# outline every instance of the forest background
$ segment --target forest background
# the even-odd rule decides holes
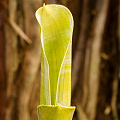
[[[0,120],[37,120],[37,106],[39,105],[40,73],[40,33],[39,26],[35,17],[35,11],[44,4],[60,4],[65,6],[69,8],[73,15],[74,21],[73,43],[72,50],[72,105],[77,107],[76,109],[73,120],[120,120],[120,0],[0,0]]]

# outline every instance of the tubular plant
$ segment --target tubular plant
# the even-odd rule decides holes
[[[73,23],[73,18],[71,12],[65,7],[61,5],[55,5],[57,4],[49,5],[45,5],[44,3],[43,7],[39,8],[36,12],[36,17],[38,21],[40,26],[41,42],[41,84],[40,101],[40,105],[36,108],[38,108],[38,120],[72,120],[73,112],[74,114],[75,107],[71,107],[71,51],[72,43]]]

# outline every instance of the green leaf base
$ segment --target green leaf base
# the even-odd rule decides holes
[[[38,111],[38,120],[72,120],[73,115],[75,110],[75,107],[71,107],[61,106],[57,105],[57,106],[44,105],[40,105],[37,107]]]

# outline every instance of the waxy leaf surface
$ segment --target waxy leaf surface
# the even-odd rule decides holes
[[[61,5],[44,5],[44,6],[38,9],[36,13],[36,17],[40,25],[41,37],[41,84],[40,103],[42,105],[55,105],[70,106],[71,100],[71,51],[72,41],[73,23],[73,19],[72,15],[69,10],[65,7]]]

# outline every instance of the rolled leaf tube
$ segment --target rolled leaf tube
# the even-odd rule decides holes
[[[57,117],[59,118],[55,117],[58,115],[62,115],[63,114],[65,120],[71,120],[75,109],[75,107],[70,107],[71,105],[71,53],[72,43],[73,23],[73,19],[72,15],[69,10],[65,7],[61,5],[57,5],[53,4],[54,5],[47,5],[40,8],[36,11],[36,17],[40,25],[41,43],[41,83],[40,102],[40,106],[38,106],[38,112],[39,120],[63,120],[63,118]],[[52,112],[55,116],[51,118],[53,115],[52,115],[48,112]],[[51,117],[47,119],[47,116],[51,116]]]

